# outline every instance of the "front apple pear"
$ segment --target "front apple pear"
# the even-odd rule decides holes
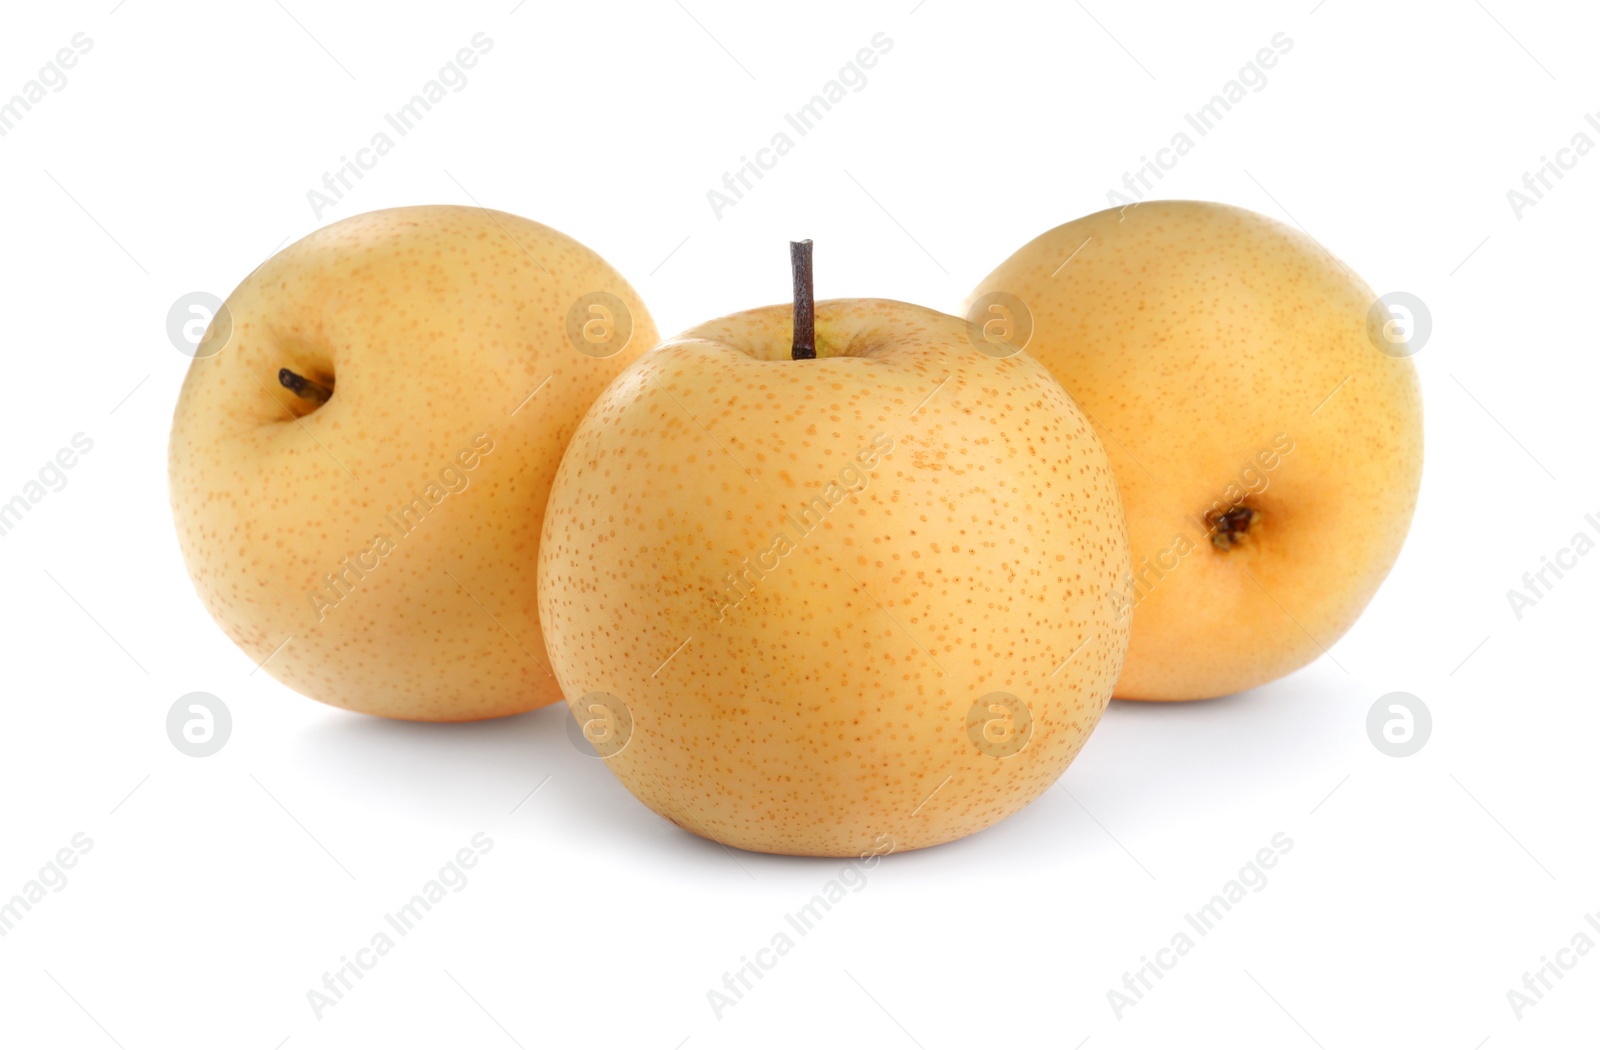
[[[803,359],[793,306],[764,308],[706,323],[667,342],[628,368],[599,398],[574,435],[553,487],[541,543],[539,601],[553,668],[586,735],[620,781],[651,809],[693,833],[733,846],[773,853],[850,856],[927,847],[979,831],[1023,807],[1058,779],[1101,716],[1123,661],[1130,625],[1119,585],[1130,569],[1123,513],[1109,462],[1089,422],[1045,368],[960,319],[896,301],[840,300],[815,303],[815,359]]]

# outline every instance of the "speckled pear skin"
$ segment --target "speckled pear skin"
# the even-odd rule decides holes
[[[309,697],[350,710],[402,719],[460,721],[519,713],[560,699],[536,613],[536,565],[545,504],[562,452],[589,404],[623,368],[658,340],[650,315],[626,281],[594,252],[555,230],[510,214],[469,207],[425,206],[374,212],[339,221],[287,247],[249,275],[227,300],[233,336],[220,353],[194,360],[179,396],[169,448],[170,493],[180,549],[202,603],[228,636],[271,676]],[[632,339],[611,357],[581,353],[567,335],[567,312],[579,297],[599,290],[617,295],[631,315]],[[318,408],[279,385],[280,367],[333,387],[333,398]]]
[[[792,307],[774,306],[711,321],[670,340],[631,366],[597,400],[570,445],[553,488],[540,555],[540,607],[554,670],[581,722],[595,710],[585,697],[607,692],[625,704],[632,731],[605,763],[647,807],[693,833],[750,851],[844,857],[933,846],[988,828],[1039,796],[1062,774],[1100,718],[1124,657],[1128,626],[1112,592],[1129,567],[1124,520],[1110,464],[1089,423],[1048,371],[1024,354],[998,359],[976,350],[966,321],[905,303],[861,299],[817,303],[817,360],[790,361]],[[986,753],[974,741],[997,716],[973,704],[997,691],[1021,699],[1032,722],[1025,744],[1009,756]],[[1002,706],[993,751],[1021,741],[1020,719]]]
[[[1422,402],[1416,369],[1410,358],[1383,352],[1370,310],[1376,297],[1367,284],[1301,231],[1244,209],[1205,202],[1159,201],[1103,211],[1054,228],[1018,250],[978,285],[972,297],[1002,291],[1022,299],[1033,316],[1033,335],[1026,351],[1050,368],[1088,413],[1106,444],[1126,506],[1134,564],[1132,641],[1116,696],[1129,699],[1185,700],[1224,696],[1273,681],[1321,657],[1357,620],[1399,556],[1418,496],[1423,462]],[[1218,504],[1225,511],[1238,500],[1249,528],[1224,546],[1209,539],[1208,515]]]

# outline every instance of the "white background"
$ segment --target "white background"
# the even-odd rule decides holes
[[[1585,957],[1519,1021],[1505,996],[1600,911],[1600,855],[1594,836],[1600,720],[1593,669],[1600,556],[1590,556],[1518,621],[1505,594],[1597,516],[1595,286],[1600,157],[1585,156],[1540,204],[1516,216],[1505,194],[1600,111],[1594,18],[1577,3],[1309,1],[1286,4],[955,3],[951,0],[755,5],[722,0],[344,5],[262,0],[225,5],[103,0],[8,10],[0,37],[0,97],[15,91],[79,31],[94,42],[67,80],[0,140],[0,286],[6,321],[0,497],[10,499],[80,430],[95,447],[0,545],[4,662],[0,899],[17,892],[77,832],[94,841],[69,878],[0,940],[0,1043],[21,1047],[817,1047],[1572,1047],[1596,1038],[1600,951]],[[819,295],[893,297],[951,310],[992,266],[1039,231],[1090,211],[1280,31],[1294,48],[1160,186],[1160,195],[1224,200],[1302,225],[1382,291],[1412,291],[1432,308],[1433,338],[1416,357],[1425,390],[1428,468],[1408,548],[1364,618],[1323,660],[1251,694],[1191,705],[1115,704],[1061,784],[1006,823],[953,845],[887,859],[720,1021],[705,994],[771,938],[842,864],[730,852],[659,821],[567,741],[560,707],[490,724],[392,724],[319,706],[258,673],[206,617],[181,566],[167,505],[164,444],[186,359],[165,336],[168,306],[195,289],[223,294],[282,243],[355,212],[421,202],[483,203],[545,221],[599,250],[638,286],[664,332],[788,296],[787,239],[816,239]],[[495,842],[470,879],[319,1021],[305,996],[478,831]],[[479,31],[494,50],[346,199],[317,218],[305,195]],[[743,201],[717,219],[705,196],[880,31],[893,50]],[[1295,845],[1254,892],[1119,1021],[1106,997],[1280,831]],[[193,689],[224,698],[234,736],[213,758],[186,758],[166,738],[166,710]],[[1386,758],[1367,740],[1367,709],[1395,689],[1424,699],[1434,736],[1413,758]]]

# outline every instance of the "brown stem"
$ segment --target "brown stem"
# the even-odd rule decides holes
[[[328,401],[333,392],[331,389],[304,377],[286,368],[280,368],[278,378],[281,385],[303,399],[314,402],[319,407]]]
[[[793,283],[794,313],[792,355],[793,360],[816,359],[813,277],[813,242],[809,239],[790,242]]]

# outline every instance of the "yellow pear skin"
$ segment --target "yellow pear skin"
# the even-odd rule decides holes
[[[551,228],[505,213],[465,207],[423,206],[361,214],[321,229],[280,252],[244,280],[225,303],[232,330],[219,352],[195,358],[179,396],[169,448],[170,493],[180,548],[197,592],[215,621],[266,673],[307,696],[349,710],[401,719],[456,721],[511,715],[559,700],[537,615],[536,567],[546,499],[564,448],[595,395],[657,339],[648,312],[624,279],[594,252]]]
[[[729,845],[768,853],[852,857],[937,845],[991,826],[1049,789],[1078,752],[1106,705],[1127,645],[1126,613],[1110,595],[1129,567],[1124,521],[1110,465],[1089,423],[1045,369],[1025,355],[989,357],[965,321],[904,303],[862,299],[816,303],[816,360],[791,360],[792,306],[767,307],[709,322],[668,341],[632,366],[597,401],[569,447],[551,496],[541,550],[539,599],[553,666],[579,721],[614,775],[649,808],[693,833]]]
[[[1226,695],[1274,681],[1319,657],[1352,626],[1395,562],[1412,518],[1422,472],[1423,428],[1419,379],[1403,345],[1384,340],[1371,310],[1376,296],[1364,282],[1303,232],[1247,210],[1206,202],[1162,201],[1111,209],[1054,228],[1021,248],[978,285],[967,307],[978,314],[1015,309],[1004,296],[1020,300],[1033,325],[1025,350],[1051,370],[1088,415],[1106,445],[1125,504],[1133,556],[1131,643],[1115,696],[1143,700],[1191,700]]]

